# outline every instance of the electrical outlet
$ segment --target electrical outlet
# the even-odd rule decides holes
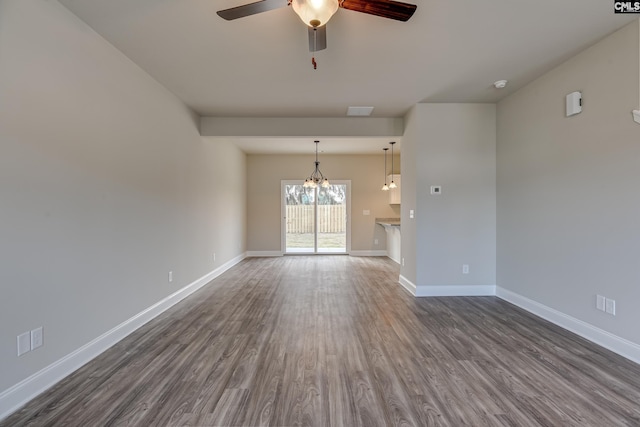
[[[404,268],[405,264],[405,259],[406,258],[402,257],[402,265]]]
[[[31,334],[30,332],[26,332],[17,336],[17,355],[20,356],[30,351],[31,351]]]
[[[412,219],[414,218],[414,210],[409,210],[409,218]]]
[[[379,244],[379,240],[377,239],[378,238],[374,239],[374,245],[378,245]]]
[[[469,274],[469,265],[467,264],[463,264],[462,267],[462,274]]]
[[[35,329],[30,332],[31,344],[31,349],[34,350],[37,348],[41,347],[43,344],[43,327],[40,327]]]
[[[173,273],[174,272],[170,271],[168,273],[168,281],[170,284],[173,280]]]
[[[609,299],[607,297],[605,305],[606,307],[606,312],[615,316],[615,300]]]
[[[606,298],[605,297],[601,295],[597,295],[596,298],[596,308],[601,311],[605,311],[605,302]]]

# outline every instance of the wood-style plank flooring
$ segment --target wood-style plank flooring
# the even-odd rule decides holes
[[[229,426],[396,426],[640,426],[640,366],[567,332],[494,297],[413,298],[397,284],[398,266],[387,258],[354,258],[346,256],[296,257],[247,259],[183,302],[152,321],[5,420],[0,426],[40,425],[45,426]]]

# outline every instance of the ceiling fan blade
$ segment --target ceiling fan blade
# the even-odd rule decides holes
[[[232,20],[256,14],[288,6],[288,0],[262,0],[260,1],[228,9],[218,11],[217,14],[225,20]]]
[[[316,28],[308,26],[309,51],[313,52],[321,50],[326,49],[327,45],[326,38],[326,25]]]
[[[350,10],[406,22],[411,18],[417,7],[416,5],[390,0],[345,0],[340,3],[340,7]]]

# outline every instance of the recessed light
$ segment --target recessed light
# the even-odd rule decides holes
[[[498,80],[492,85],[494,85],[496,89],[501,89],[505,88],[508,82],[507,80]]]
[[[349,106],[347,112],[347,116],[369,116],[371,115],[374,108],[375,107],[357,106]]]

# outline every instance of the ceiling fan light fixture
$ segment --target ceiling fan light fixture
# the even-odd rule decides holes
[[[292,0],[291,4],[295,12],[306,25],[316,28],[325,25],[337,10],[338,10],[339,4],[338,0]]]

